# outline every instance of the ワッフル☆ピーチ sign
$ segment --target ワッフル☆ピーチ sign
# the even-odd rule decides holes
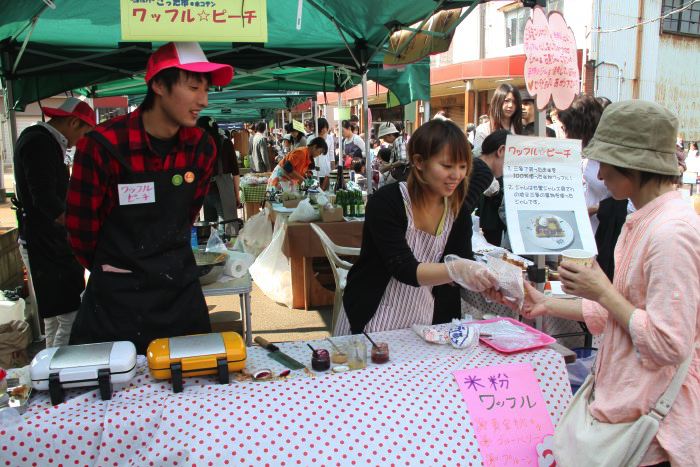
[[[247,42],[266,43],[268,38],[266,0],[120,0],[121,18],[121,38],[125,41],[230,42]]]
[[[598,252],[585,202],[581,161],[581,141],[572,139],[543,138],[514,135],[508,135],[505,148],[503,176],[504,196],[508,233],[512,251],[520,255],[556,255],[567,249],[583,249],[590,252]]]

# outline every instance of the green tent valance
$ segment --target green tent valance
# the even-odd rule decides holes
[[[341,91],[358,83],[363,72],[368,71],[369,77],[391,89],[403,103],[429,95],[429,66],[425,63],[407,65],[404,71],[380,69],[387,39],[392,32],[427,18],[437,11],[472,5],[481,1],[422,0],[383,2],[372,0],[305,0],[300,30],[296,30],[296,3],[285,0],[267,0],[269,40],[264,44],[203,43],[203,48],[210,59],[231,64],[238,71],[232,88],[270,90]],[[149,55],[160,43],[120,43],[119,3],[114,0],[53,0],[54,9],[39,0],[19,0],[15,2],[5,2],[0,20],[0,54],[2,77],[12,83],[13,107],[19,111],[28,103],[69,90],[83,87],[90,88],[101,83],[133,81],[134,86],[139,81]]]

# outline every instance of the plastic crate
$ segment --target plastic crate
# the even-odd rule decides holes
[[[241,188],[242,193],[241,200],[242,203],[250,203],[261,202],[265,200],[267,191],[267,185],[262,184],[260,185],[242,185]]]

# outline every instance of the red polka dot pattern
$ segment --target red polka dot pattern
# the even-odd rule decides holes
[[[0,465],[103,465],[177,466],[188,465],[309,465],[332,464],[355,465],[482,465],[481,457],[469,417],[452,372],[460,369],[526,361],[533,365],[555,426],[572,397],[562,356],[549,348],[512,355],[502,355],[483,345],[470,354],[444,346],[427,344],[409,330],[375,333],[376,338],[390,343],[391,363],[383,365],[370,364],[366,370],[337,374],[327,373],[311,378],[298,371],[291,380],[272,382],[235,382],[224,386],[207,377],[186,379],[184,393],[173,394],[168,381],[157,381],[150,377],[144,357],[139,357],[137,377],[126,387],[116,388],[111,401],[101,401],[97,390],[66,390],[67,401],[53,408],[46,393],[36,393],[21,425],[0,429]],[[249,349],[248,368],[283,369],[258,347]],[[301,362],[310,362],[310,352],[303,342],[280,344],[281,349]],[[323,340],[311,344],[323,348]]]

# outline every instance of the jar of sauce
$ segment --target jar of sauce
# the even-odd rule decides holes
[[[389,361],[389,350],[388,343],[380,342],[376,344],[378,345],[372,347],[371,352],[371,361],[376,364],[381,364],[385,363]]]
[[[329,352],[325,349],[315,349],[312,354],[312,360],[311,362],[313,370],[321,372],[329,370],[331,365]]]
[[[347,350],[345,346],[338,346],[338,349],[334,348],[331,352],[331,363],[341,365],[346,365],[348,361],[348,354]]]

